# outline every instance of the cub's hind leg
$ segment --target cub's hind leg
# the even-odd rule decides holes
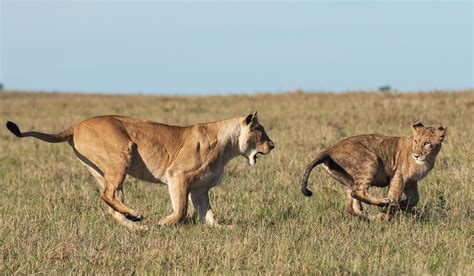
[[[371,218],[367,212],[363,208],[361,201],[358,200],[352,197],[352,189],[345,188],[347,211],[353,215],[365,220],[369,220]]]
[[[381,198],[371,195],[368,190],[374,180],[377,173],[380,168],[379,158],[373,153],[365,149],[354,149],[353,155],[358,156],[357,164],[353,164],[350,169],[350,174],[354,180],[354,184],[352,194],[351,192],[352,197],[365,203],[382,207],[392,204],[394,200],[387,198]]]
[[[352,197],[352,188],[354,185],[352,178],[339,166],[332,160],[329,161],[324,163],[323,162],[322,166],[330,176],[336,180],[344,186],[346,197],[346,208],[349,213],[363,219],[369,219],[368,214],[363,210],[362,203],[358,200]]]

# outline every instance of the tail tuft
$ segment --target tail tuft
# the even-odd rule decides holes
[[[324,151],[320,153],[319,153],[317,157],[311,162],[308,165],[304,173],[301,184],[301,191],[303,195],[308,197],[312,196],[313,193],[309,190],[308,191],[307,185],[309,176],[313,168],[319,164],[325,162],[329,157],[328,153]]]
[[[304,196],[309,197],[311,197],[313,194],[311,191],[306,188],[302,188],[301,191],[302,192]]]
[[[16,124],[10,121],[7,121],[6,125],[7,129],[11,131],[15,136],[19,137],[23,137],[19,128]]]

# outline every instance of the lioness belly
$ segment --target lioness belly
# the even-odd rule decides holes
[[[158,171],[153,171],[141,159],[136,159],[131,162],[130,166],[127,171],[127,174],[133,177],[147,182],[167,184],[167,180],[165,176]]]

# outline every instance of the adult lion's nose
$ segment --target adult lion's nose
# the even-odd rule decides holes
[[[269,145],[271,150],[275,148],[275,146],[273,142],[271,141],[269,141]]]

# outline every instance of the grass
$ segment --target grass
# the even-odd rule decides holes
[[[250,168],[242,157],[231,161],[220,186],[211,190],[211,199],[217,219],[226,224],[235,224],[234,228],[217,229],[190,222],[178,226],[162,228],[157,226],[159,218],[170,213],[171,207],[166,187],[127,178],[125,185],[128,205],[144,213],[149,232],[130,232],[114,223],[106,213],[105,204],[99,199],[95,181],[76,159],[67,143],[50,144],[34,139],[17,139],[4,128],[0,128],[0,210],[2,270],[4,274],[23,273],[70,272],[77,273],[97,272],[142,273],[146,271],[181,273],[292,273],[433,274],[470,274],[474,273],[473,258],[474,207],[473,203],[474,153],[473,148],[474,90],[424,93],[355,93],[333,94],[288,93],[279,95],[186,97],[156,96],[118,96],[0,92],[0,120],[14,120],[24,130],[34,129],[46,132],[57,132],[82,119],[101,114],[121,114],[168,123],[185,125],[244,115],[258,109],[261,122],[276,145],[273,154],[259,158],[256,166]],[[389,223],[360,221],[346,213],[342,188],[318,167],[310,177],[310,187],[316,195],[311,198],[304,198],[299,191],[299,182],[306,164],[321,150],[345,137],[365,133],[377,133],[399,136],[410,135],[410,122],[418,118],[428,125],[448,125],[448,135],[434,169],[420,184],[421,200],[414,213],[399,214]],[[387,189],[373,188],[374,193],[383,194]],[[377,208],[369,207],[371,213],[378,212]]]

